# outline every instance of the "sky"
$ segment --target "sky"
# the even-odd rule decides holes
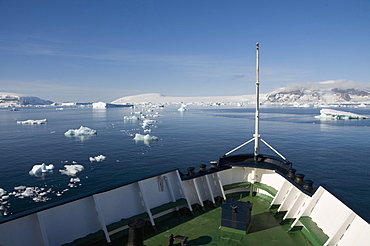
[[[58,102],[74,101],[83,102],[112,101],[121,97],[147,93],[159,93],[169,96],[225,96],[253,94],[255,90],[255,42],[260,43],[260,92],[265,93],[295,82],[317,82],[340,79],[370,83],[370,0],[345,1],[341,0],[307,1],[263,0],[259,1],[245,0],[222,1],[218,0],[119,0],[100,1],[92,0],[57,0],[53,1],[39,0],[0,0],[0,92],[20,93]]]

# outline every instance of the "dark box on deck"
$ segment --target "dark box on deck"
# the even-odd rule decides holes
[[[237,201],[230,199],[229,198],[222,206],[221,229],[224,229],[229,228],[234,230],[238,230],[243,233],[247,233],[250,227],[251,221],[251,217],[252,203],[248,202]]]

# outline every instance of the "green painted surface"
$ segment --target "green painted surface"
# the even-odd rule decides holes
[[[270,208],[270,203],[258,196],[241,198],[244,201],[249,201],[253,204],[251,224],[248,234],[233,231],[231,230],[220,230],[221,222],[221,203],[217,203],[217,207],[212,206],[211,201],[203,208],[200,206],[193,206],[194,211],[191,213],[186,209],[182,209],[178,212],[174,212],[160,218],[156,219],[156,226],[154,229],[148,221],[143,229],[144,243],[145,246],[167,246],[169,236],[172,234],[175,236],[184,236],[188,237],[187,246],[209,245],[216,246],[243,246],[247,245],[256,246],[313,246],[305,236],[306,230],[298,228],[291,229],[291,220],[282,221],[284,213],[276,213],[276,207]],[[112,241],[110,244],[106,243],[102,232],[97,233],[76,241],[67,245],[85,245],[100,246],[105,245],[114,246],[118,245],[125,246],[128,241],[128,230],[124,230],[111,236]],[[174,246],[180,246],[181,241],[175,241]],[[311,236],[307,235],[308,239]],[[98,240],[97,236],[101,237]]]
[[[303,224],[302,233],[310,240],[313,245],[317,246],[321,246],[325,244],[325,243],[329,238],[322,230],[322,229],[318,227],[316,223],[312,221],[313,220],[309,217],[302,217],[299,219],[302,224]]]
[[[293,231],[287,232],[290,224],[280,223],[274,213],[269,211],[269,203],[258,197],[249,197],[242,200],[248,200],[253,203],[252,218],[251,226],[248,234],[242,234],[219,229],[221,221],[221,207],[216,208],[194,217],[188,218],[186,222],[172,226],[168,224],[165,230],[159,229],[159,233],[156,234],[144,241],[144,244],[148,246],[166,246],[170,235],[179,235],[188,237],[187,246],[204,245],[229,245],[233,246],[242,245],[256,245],[260,246],[267,245],[301,245],[299,246],[311,245],[307,239],[303,235],[300,231]],[[179,246],[180,242],[175,241],[175,245]]]
[[[264,190],[270,194],[270,195],[275,196],[277,194],[277,190],[276,189],[272,187],[262,183],[256,182],[257,183],[253,183],[252,186],[256,188],[258,188]]]
[[[225,191],[228,190],[234,189],[237,188],[241,188],[245,187],[245,188],[250,186],[250,183],[248,182],[244,182],[240,183],[237,183],[223,186],[223,187]]]

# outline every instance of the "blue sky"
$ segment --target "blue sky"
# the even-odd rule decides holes
[[[223,96],[253,94],[255,82],[255,43],[260,42],[260,70],[261,92],[268,92],[293,82],[317,82],[329,80],[343,79],[370,83],[370,0],[347,1],[337,0],[313,1],[252,1],[186,0],[158,1],[124,0],[97,1],[93,0],[77,1],[72,0],[40,1],[0,0],[0,92],[21,93],[55,101],[110,101],[126,96],[147,93],[161,93],[168,96]]]

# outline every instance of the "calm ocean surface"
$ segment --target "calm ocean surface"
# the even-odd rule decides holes
[[[133,109],[125,108],[115,108],[103,110],[97,110],[90,108],[79,108],[59,110],[52,108],[22,109],[18,111],[0,110],[0,169],[0,188],[6,191],[0,198],[0,214],[13,215],[40,206],[140,179],[165,171],[179,168],[183,172],[190,167],[216,160],[225,153],[252,138],[254,127],[254,108],[210,107],[201,107],[189,106],[186,112],[180,113],[174,105],[154,110],[162,116],[154,118],[157,122],[152,126],[150,135],[158,136],[158,141],[147,144],[132,140],[135,133],[145,134],[139,122],[125,122],[122,117],[130,116]],[[369,149],[370,119],[345,121],[321,121],[313,116],[319,115],[319,109],[307,108],[261,108],[260,136],[287,158],[298,172],[306,174],[305,178],[315,181],[314,185],[323,184],[363,214],[369,217],[370,205],[370,153]],[[83,139],[63,136],[68,129],[76,129],[84,125],[97,131],[97,135],[87,139]],[[41,177],[30,176],[29,172],[34,165],[54,164],[54,171]],[[61,173],[65,165],[80,164],[85,169],[77,174],[79,181]],[[41,125],[20,125],[17,121],[31,119],[45,119],[49,122]],[[370,109],[356,109],[350,108],[342,110],[366,115],[370,115]],[[94,157],[102,154],[107,158],[101,162],[90,162],[89,157]],[[32,196],[26,197],[19,195],[27,187],[32,187]],[[253,153],[252,142],[237,152]],[[261,153],[273,155],[261,142]]]

